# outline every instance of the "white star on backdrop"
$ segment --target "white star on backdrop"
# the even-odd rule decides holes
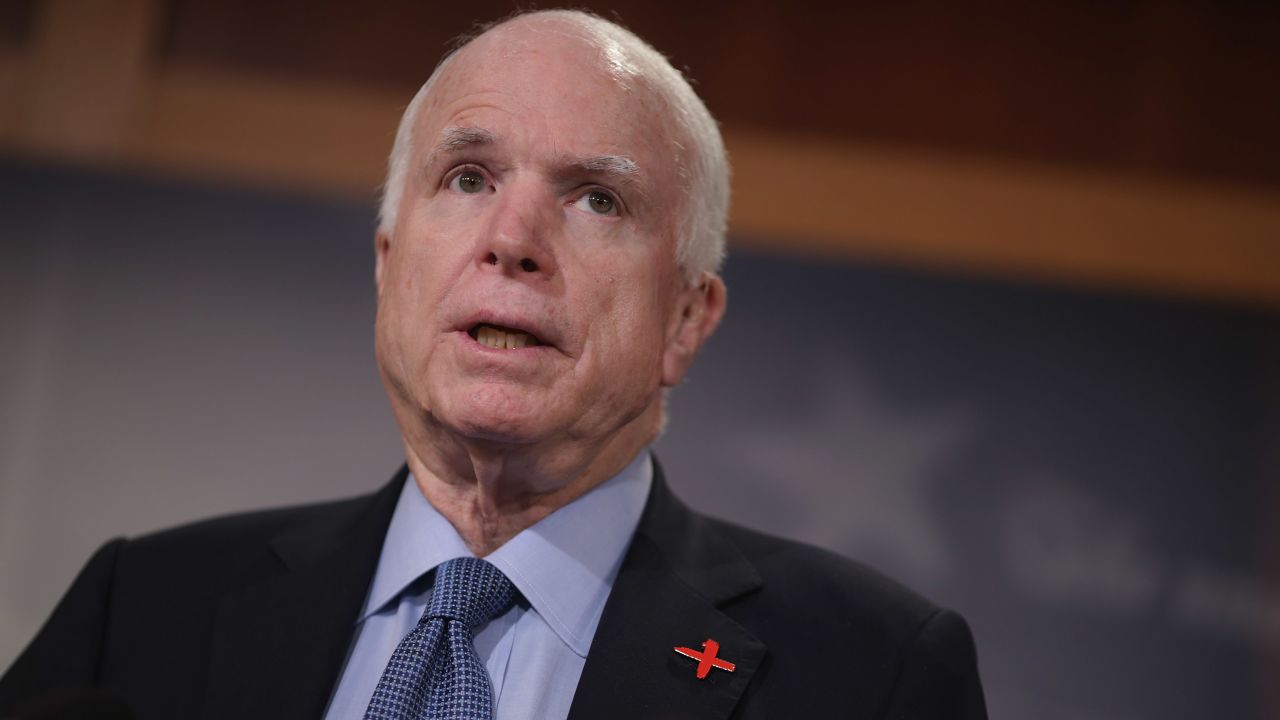
[[[889,568],[908,581],[932,584],[943,580],[950,565],[947,539],[932,506],[934,485],[942,478],[941,468],[975,432],[976,423],[969,414],[942,408],[910,413],[889,405],[863,382],[857,372],[846,366],[832,366],[812,375],[812,383],[798,395],[810,404],[804,418],[781,427],[763,428],[756,424],[733,428],[724,435],[733,439],[733,448],[723,454],[741,467],[736,470],[769,484],[761,490],[783,505],[772,505],[772,513],[783,506],[803,523],[786,534]]]

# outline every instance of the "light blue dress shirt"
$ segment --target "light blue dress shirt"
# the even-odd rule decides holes
[[[643,451],[617,475],[523,531],[485,558],[510,578],[523,597],[511,610],[476,629],[475,646],[493,681],[496,720],[555,720],[566,718],[603,608],[647,500],[653,473],[650,451]],[[358,620],[354,640],[325,716],[327,720],[361,719],[386,665],[399,641],[413,629],[431,599],[430,571],[449,559],[473,556],[451,524],[426,500],[410,474],[398,500],[365,605]]]

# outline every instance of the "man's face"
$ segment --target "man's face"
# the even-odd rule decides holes
[[[418,423],[469,437],[516,443],[575,442],[608,436],[660,401],[660,386],[678,381],[689,359],[674,358],[689,294],[674,260],[676,217],[684,187],[674,163],[669,130],[655,113],[649,93],[633,81],[624,90],[597,51],[562,33],[517,28],[490,32],[463,49],[441,76],[417,116],[404,193],[392,233],[378,237],[378,361],[403,431]]]

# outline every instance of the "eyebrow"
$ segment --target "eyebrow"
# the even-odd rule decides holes
[[[440,135],[440,139],[432,150],[427,160],[426,167],[434,165],[438,158],[442,155],[455,152],[469,148],[491,145],[495,142],[495,136],[490,132],[481,128],[458,126],[451,126],[444,129]]]
[[[553,175],[559,180],[567,183],[576,181],[580,177],[598,177],[625,187],[634,199],[645,201],[649,196],[639,165],[631,158],[624,155],[602,155],[589,157],[562,157]]]
[[[627,156],[619,155],[606,155],[587,158],[571,160],[565,163],[566,167],[591,173],[595,173],[622,178],[634,176],[639,173],[639,167],[636,162]]]

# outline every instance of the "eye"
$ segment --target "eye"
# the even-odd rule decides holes
[[[613,196],[606,192],[601,190],[594,190],[580,197],[580,199],[574,204],[581,208],[600,215],[614,215],[618,214],[617,203]]]
[[[480,172],[473,170],[466,170],[453,177],[449,184],[450,189],[467,194],[474,194],[482,192],[486,189],[487,184],[485,178]]]

